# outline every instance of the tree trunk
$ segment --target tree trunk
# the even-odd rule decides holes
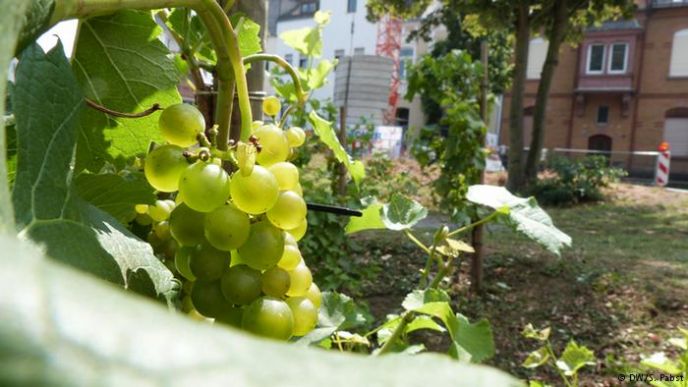
[[[533,130],[532,137],[525,168],[525,174],[526,184],[530,185],[536,181],[537,177],[539,161],[541,157],[544,139],[545,125],[545,118],[549,92],[556,67],[558,64],[559,52],[569,25],[567,0],[554,1],[552,12],[553,25],[547,37],[549,44],[547,55],[541,74],[540,80],[537,93],[533,117]]]
[[[514,73],[511,94],[509,138],[508,187],[511,191],[518,192],[522,190],[524,185],[524,171],[522,162],[523,154],[523,104],[530,35],[530,31],[529,6],[528,2],[522,1],[519,5],[516,11],[516,36],[515,59]]]

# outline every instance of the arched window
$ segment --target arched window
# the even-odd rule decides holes
[[[530,41],[529,48],[527,68],[527,79],[540,79],[542,69],[546,58],[548,47],[548,42],[541,38],[535,38]]]
[[[665,116],[664,141],[668,142],[671,150],[672,156],[688,156],[688,108],[683,107],[681,108],[674,108],[667,111]]]
[[[674,34],[671,57],[670,72],[670,76],[688,76],[688,29],[683,29]]]

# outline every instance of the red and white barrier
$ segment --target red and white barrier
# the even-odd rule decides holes
[[[659,153],[657,162],[657,166],[655,178],[655,182],[657,186],[663,187],[667,185],[669,181],[670,161],[670,148],[668,143],[664,142],[658,147]]]

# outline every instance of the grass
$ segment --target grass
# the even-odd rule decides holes
[[[537,327],[552,326],[554,347],[561,350],[569,340],[574,339],[595,351],[598,361],[595,367],[588,367],[584,373],[584,385],[614,381],[617,373],[636,367],[642,356],[670,348],[665,340],[676,335],[676,326],[688,327],[688,194],[670,193],[650,188],[619,186],[617,198],[603,203],[548,210],[558,227],[572,236],[574,245],[557,258],[524,237],[502,227],[492,227],[486,238],[485,287],[480,295],[469,294],[468,265],[462,266],[453,291],[458,309],[473,319],[485,317],[492,323],[498,353],[489,363],[523,378],[539,378],[556,382],[554,373],[544,370],[527,370],[520,366],[530,350],[536,349],[537,343],[522,338],[520,333],[525,325],[531,322]],[[381,318],[387,313],[396,312],[401,299],[415,284],[425,256],[398,234],[383,231],[358,236],[357,241],[366,247],[365,262],[380,266],[380,277],[364,286],[363,292],[375,316]],[[440,349],[447,343],[430,338],[426,345]],[[431,230],[427,230],[420,235],[429,238]]]

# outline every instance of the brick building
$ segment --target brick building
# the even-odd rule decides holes
[[[633,20],[604,23],[601,27],[588,29],[582,42],[576,47],[566,46],[562,49],[552,84],[546,115],[544,148],[568,148],[612,151],[612,163],[625,168],[637,175],[652,173],[655,161],[653,157],[630,156],[622,152],[639,151],[654,151],[662,141],[668,141],[672,149],[672,178],[688,178],[688,0],[637,0],[638,10]],[[524,138],[526,146],[531,142],[532,114],[541,70],[547,48],[547,42],[538,37],[530,42],[525,99]],[[509,109],[510,97],[506,95],[502,117],[500,143],[508,144]]]

